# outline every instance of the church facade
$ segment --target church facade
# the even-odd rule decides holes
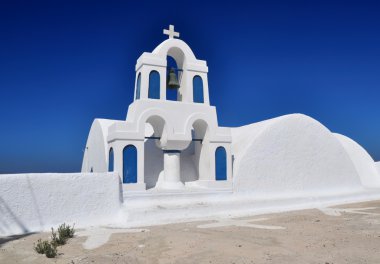
[[[163,30],[170,37],[154,49],[151,53],[145,52],[138,58],[135,69],[136,77],[133,103],[129,106],[126,120],[121,121],[115,120],[95,119],[92,125],[87,142],[82,165],[82,172],[97,172],[116,171],[120,175],[124,190],[129,191],[160,190],[176,190],[204,188],[209,189],[232,189],[232,179],[231,128],[218,126],[216,107],[210,105],[208,83],[208,69],[206,61],[197,59],[189,46],[183,41],[174,37],[179,37],[179,33],[174,31],[174,27],[170,25],[169,30]]]

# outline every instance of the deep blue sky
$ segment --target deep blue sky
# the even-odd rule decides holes
[[[0,1],[0,173],[31,172],[59,172],[80,171],[82,154],[93,118],[125,119],[128,106],[132,102],[136,60],[143,51],[151,51],[166,38],[161,31],[170,24],[174,24],[182,39],[188,43],[197,57],[208,61],[211,104],[217,107],[220,126],[238,126],[290,113],[304,113],[317,119],[333,131],[347,135],[365,147],[375,160],[380,160],[380,5],[378,1],[335,2],[331,1],[264,1],[247,4],[234,0],[230,4],[198,2],[158,1],[151,3],[139,1],[65,1]]]

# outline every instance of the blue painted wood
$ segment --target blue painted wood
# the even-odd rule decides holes
[[[133,145],[127,145],[123,150],[123,183],[137,183],[137,150],[135,146]]]
[[[216,180],[218,181],[223,180],[227,180],[227,160],[226,151],[224,147],[219,147],[216,149],[215,156],[215,166]]]
[[[139,73],[136,86],[136,99],[140,99],[140,95],[141,83],[141,73]]]
[[[109,152],[109,158],[108,171],[110,172],[114,171],[114,155],[112,147]]]
[[[160,99],[160,76],[158,72],[156,71],[151,71],[149,75],[149,83],[148,98],[153,99]]]
[[[196,103],[204,103],[204,96],[203,85],[203,81],[201,77],[197,75],[193,79],[193,101]]]

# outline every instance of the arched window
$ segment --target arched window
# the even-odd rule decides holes
[[[156,71],[151,71],[149,75],[149,83],[148,98],[153,99],[160,99],[160,76],[158,72]]]
[[[197,75],[193,78],[193,101],[196,103],[204,103],[203,85],[203,81],[201,77]]]
[[[141,73],[139,73],[138,76],[136,86],[136,99],[140,99],[140,95],[141,81]]]
[[[218,181],[223,180],[227,180],[227,160],[226,151],[224,147],[219,147],[216,149],[215,156],[215,168],[216,180]]]
[[[108,171],[110,172],[114,171],[114,157],[113,148],[111,148],[109,152],[109,158]]]
[[[137,150],[135,146],[133,145],[127,145],[123,150],[123,183],[137,183]]]

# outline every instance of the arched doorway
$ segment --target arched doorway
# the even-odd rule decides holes
[[[123,183],[137,183],[137,150],[135,146],[133,145],[127,145],[123,150]]]
[[[227,158],[226,151],[224,147],[218,147],[215,152],[215,176],[217,181],[226,180],[227,180]]]

